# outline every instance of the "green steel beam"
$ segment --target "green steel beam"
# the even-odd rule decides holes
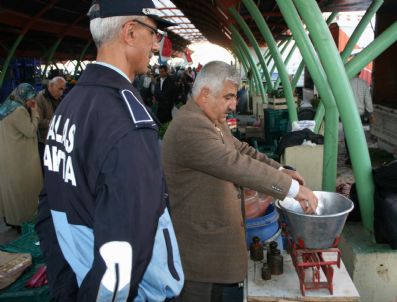
[[[287,67],[289,62],[297,47],[297,44],[294,44],[286,58],[284,62],[285,67]],[[275,83],[274,88],[275,89],[277,90],[279,86],[281,78],[280,79],[280,75],[279,75]]]
[[[302,60],[294,76],[291,84],[293,90],[295,89],[301,75],[305,67],[304,60]],[[334,19],[337,16],[338,12],[333,12],[327,19],[327,25],[329,25]],[[320,125],[322,121],[323,117],[322,115],[321,118],[321,122],[318,124]],[[317,122],[316,124],[316,129],[317,127]],[[319,112],[318,110],[316,113],[316,115],[318,111]]]
[[[74,73],[74,78],[77,74],[78,70],[81,66],[81,62],[90,45],[93,42],[92,37],[86,44],[83,49],[78,60],[77,61]]]
[[[297,83],[298,82],[301,75],[305,67],[305,63],[303,59],[302,60],[300,64],[299,63],[298,69],[297,69],[293,78],[291,84],[293,91],[296,87]]]
[[[281,79],[283,86],[284,91],[288,106],[289,119],[291,123],[298,120],[297,115],[297,110],[295,106],[294,98],[293,93],[287,72],[278,49],[275,41],[267,24],[258,8],[255,3],[251,0],[242,0],[245,6],[255,21],[262,35],[266,41],[272,54],[278,69]]]
[[[320,129],[324,119],[325,113],[325,108],[323,103],[320,99],[320,101],[316,110],[316,113],[314,119],[315,123],[315,127],[314,131],[315,133],[319,133]]]
[[[241,54],[239,48],[238,50],[237,46],[233,45],[233,51],[235,55],[238,59],[240,63],[243,67],[245,71],[246,75],[248,75],[248,71],[249,71],[248,67]]]
[[[259,45],[256,40],[252,32],[247,24],[241,16],[234,7],[230,7],[232,8],[229,8],[229,12],[234,19],[235,19],[242,29],[245,34],[248,38],[250,42],[254,49],[260,64],[261,64],[263,73],[265,77],[266,81],[266,85],[265,94],[267,90],[267,92],[271,92],[273,88],[272,82],[264,59],[261,52]]]
[[[314,132],[316,133],[320,132],[319,131],[325,115],[325,108],[321,100],[316,111],[315,117],[314,119],[316,123],[315,130]],[[328,27],[334,19],[338,14],[338,12],[333,12],[327,19],[326,23]]]
[[[260,74],[250,53],[249,49],[244,40],[240,34],[234,26],[235,25],[230,25],[229,27],[231,31],[234,38],[235,38],[237,43],[240,47],[243,53],[248,61],[254,76],[255,77],[258,89],[259,95],[261,95],[262,101],[262,103],[265,103],[266,99],[265,100],[266,93],[263,86]]]
[[[338,134],[339,116],[335,100],[327,80],[327,77],[313,46],[302,24],[301,20],[292,0],[276,0],[280,10],[296,42],[308,69],[323,100],[326,110],[324,145],[323,168],[323,173],[322,177],[323,183],[323,190],[333,192],[336,188],[337,166],[338,144]]]
[[[265,59],[267,59],[266,65],[269,67],[271,62],[273,59],[272,53],[271,52],[269,48],[269,46],[267,50],[268,52]],[[289,41],[287,38],[286,40],[282,40],[277,43],[277,47],[278,49],[285,43]]]
[[[43,75],[45,75],[47,71],[48,67],[48,62],[51,62],[53,59],[53,57],[58,47],[63,39],[63,37],[61,37],[57,39],[57,40],[51,48],[50,48],[48,56],[47,62],[43,71]]]
[[[236,42],[237,41],[233,41],[233,46],[236,51],[236,53],[239,57],[241,61],[245,67],[247,77],[249,84],[249,86],[251,93],[256,93],[257,89],[257,84],[253,83],[257,80],[254,81],[252,78],[252,72],[250,72],[250,67],[248,62],[243,53],[240,47]],[[250,78],[249,76],[250,74]]]
[[[2,86],[9,66],[14,55],[16,51],[16,50],[26,34],[32,27],[36,21],[40,19],[41,16],[58,2],[60,0],[53,0],[49,3],[30,20],[21,31],[10,50],[6,58],[3,63],[2,69],[0,73],[0,87]]]
[[[331,34],[325,22],[322,17],[322,14],[315,0],[294,0],[295,5],[299,13],[306,24],[311,36],[313,43],[316,48],[325,71],[338,107],[346,135],[352,162],[353,172],[355,177],[363,223],[364,227],[373,231],[374,211],[374,205],[373,201],[374,185],[372,175],[372,169],[368,149],[366,147],[366,141],[360,118],[348,77],[342,61]]]
[[[280,53],[281,59],[289,45],[292,41],[292,37],[291,37],[287,39],[285,44],[282,48],[279,53]],[[275,61],[270,71],[271,76],[275,70],[277,66],[276,62]],[[279,74],[280,77],[280,72],[278,72]],[[279,48],[278,46],[277,50]],[[277,69],[278,71],[278,68]]]
[[[373,17],[384,2],[383,0],[374,0],[354,30],[354,31],[344,49],[341,55],[342,60],[345,64],[352,52],[356,44],[360,38]]]
[[[346,64],[346,71],[349,78],[352,78],[360,71],[370,62],[372,61],[378,56],[386,49],[390,46],[397,41],[397,20],[383,32],[363,50],[356,56]]]
[[[257,91],[257,87],[256,80],[253,80],[252,76],[252,72],[250,72],[250,67],[248,62],[239,45],[235,42],[233,42],[234,44],[235,49],[241,60],[241,61],[245,67],[247,78],[248,79],[251,92],[253,93]]]

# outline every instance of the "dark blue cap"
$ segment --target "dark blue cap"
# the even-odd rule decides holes
[[[99,7],[98,10],[90,10],[88,15],[91,20],[97,18],[103,18],[115,16],[127,16],[131,15],[138,16],[147,16],[154,20],[159,28],[164,28],[177,25],[176,24],[163,19],[158,16],[158,11],[151,0],[93,0],[93,5],[98,3]]]

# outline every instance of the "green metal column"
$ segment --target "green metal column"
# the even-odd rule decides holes
[[[24,27],[18,36],[10,50],[6,58],[3,63],[2,69],[0,73],[0,87],[2,86],[10,63],[16,51],[16,50],[23,39],[25,35],[32,27],[37,20],[48,10],[56,4],[59,0],[52,0],[50,3],[46,4],[46,6],[32,18],[28,24]]]
[[[314,132],[318,133],[325,115],[325,111],[324,104],[321,102],[320,102],[316,111],[315,118],[314,118],[316,123],[315,130]],[[327,19],[326,23],[328,27],[334,19],[338,14],[338,12],[333,12]]]
[[[246,55],[242,48],[236,42],[235,46],[240,56],[245,64],[247,71],[247,75],[248,81],[249,79],[251,93],[259,94],[259,90],[257,78],[251,68],[250,64]]]
[[[332,91],[328,83],[326,74],[320,62],[313,46],[303,27],[301,20],[293,4],[292,0],[276,0],[283,16],[298,46],[308,69],[323,100],[326,110],[324,145],[323,168],[323,173],[322,177],[323,183],[323,190],[334,192],[336,188],[337,166],[338,144],[338,131],[339,117],[335,100],[333,96]]]
[[[240,54],[240,50],[237,48],[238,47],[233,45],[233,50],[236,56],[240,62],[240,63],[243,67],[245,71],[246,75],[248,75],[249,67],[248,69],[247,62],[246,64],[244,57],[243,59],[241,52]],[[250,90],[251,88],[251,82],[249,78],[248,77],[249,84]]]
[[[265,92],[267,91],[268,92],[272,91],[273,87],[271,79],[264,59],[260,50],[260,48],[252,32],[248,26],[247,24],[234,7],[230,7],[232,8],[229,8],[229,12],[234,18],[240,26],[249,40],[254,49],[260,63],[262,67],[262,70],[266,80],[266,87]]]
[[[317,3],[315,0],[293,0],[300,14],[307,26],[314,44],[318,52],[321,61],[326,73],[338,107],[344,127],[350,152],[360,205],[363,223],[368,230],[373,230],[374,211],[373,196],[374,192],[374,188],[371,163],[368,150],[366,146],[366,141],[360,118],[351,87],[342,61],[331,34],[323,18]]]
[[[256,92],[258,88],[256,83],[255,82],[252,78],[252,72],[250,78],[249,75],[250,68],[248,63],[247,60],[242,52],[241,48],[239,47],[235,41],[233,41],[233,46],[236,51],[236,54],[240,57],[241,61],[245,67],[246,73],[249,83],[249,89],[251,92],[252,93]]]
[[[63,39],[63,37],[61,37],[57,39],[57,40],[54,44],[49,51],[49,54],[47,60],[47,64],[45,66],[43,73],[43,75],[45,75],[48,68],[48,63],[52,61],[53,59],[53,57],[58,47],[62,41]]]
[[[293,90],[295,89],[301,75],[305,67],[304,60],[302,60],[295,74],[291,84]],[[329,25],[334,19],[336,17],[338,13],[337,12],[333,12],[327,19],[327,25]],[[322,120],[323,119],[323,115],[322,114],[320,124]],[[317,124],[316,122],[316,126],[317,128]]]
[[[297,83],[298,82],[301,75],[305,67],[305,65],[304,60],[302,60],[296,71],[291,83],[291,84],[293,91],[296,87]]]
[[[91,43],[93,42],[92,38],[90,38],[90,39],[84,47],[77,62],[74,73],[74,75],[75,77],[78,71],[79,67],[81,67],[81,62]]]
[[[252,0],[242,0],[242,1],[249,12],[254,19],[263,37],[264,37],[275,60],[281,79],[288,106],[289,118],[291,123],[298,120],[297,115],[297,111],[295,105],[293,93],[287,72],[285,67],[283,64],[282,59],[270,30],[268,26],[258,8]]]
[[[345,65],[347,74],[349,78],[352,78],[370,62],[372,61],[386,49],[390,46],[397,41],[397,20],[383,32],[363,50],[354,58]]]
[[[281,61],[282,59],[282,58],[285,52],[289,45],[292,41],[292,37],[291,37],[287,39],[284,45],[280,51]],[[275,70],[277,66],[276,61],[274,60],[275,62],[272,67],[270,71],[271,76]],[[278,50],[279,48],[279,46],[275,46],[277,47]],[[280,73],[278,72],[279,73],[278,77],[280,77]]]
[[[380,8],[384,1],[382,0],[374,0],[371,5],[367,10],[365,14],[362,18],[352,34],[341,55],[342,61],[345,63],[352,52],[356,44],[362,35],[362,34],[365,30],[367,26],[370,22],[372,18],[376,13],[379,8]]]
[[[287,68],[289,62],[297,47],[297,44],[294,44],[286,58],[284,62],[285,67]],[[274,88],[276,91],[278,88],[280,83],[280,79],[281,81],[280,75],[279,75],[275,83]]]
[[[254,61],[251,55],[248,47],[238,31],[237,30],[233,25],[230,25],[229,27],[236,41],[245,55],[248,60],[255,77],[256,77],[258,88],[259,86],[259,93],[262,99],[262,103],[266,103],[266,93],[263,86],[262,79]]]
[[[270,67],[270,64],[273,59],[272,51],[271,53],[269,46],[268,48],[268,52],[265,59],[269,60],[266,63],[267,66]],[[287,39],[285,40],[279,41],[276,45],[277,49],[278,49],[285,43],[289,42],[291,40]]]

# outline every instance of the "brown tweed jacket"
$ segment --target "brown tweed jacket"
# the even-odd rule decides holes
[[[247,250],[245,242],[244,223],[242,216],[240,193],[237,187],[242,186],[266,193],[278,198],[285,198],[291,183],[291,178],[287,175],[276,170],[281,165],[234,138],[225,123],[218,130],[214,125],[205,115],[192,99],[185,106],[181,108],[169,127],[165,135],[163,145],[163,163],[170,196],[171,213],[180,251],[186,280],[203,282],[222,283],[233,283],[241,281],[245,278],[247,271]]]

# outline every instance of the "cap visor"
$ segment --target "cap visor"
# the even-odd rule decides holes
[[[162,29],[173,26],[177,26],[177,24],[166,20],[161,18],[156,15],[145,15],[147,16],[154,20],[157,24],[157,26],[161,29]]]

